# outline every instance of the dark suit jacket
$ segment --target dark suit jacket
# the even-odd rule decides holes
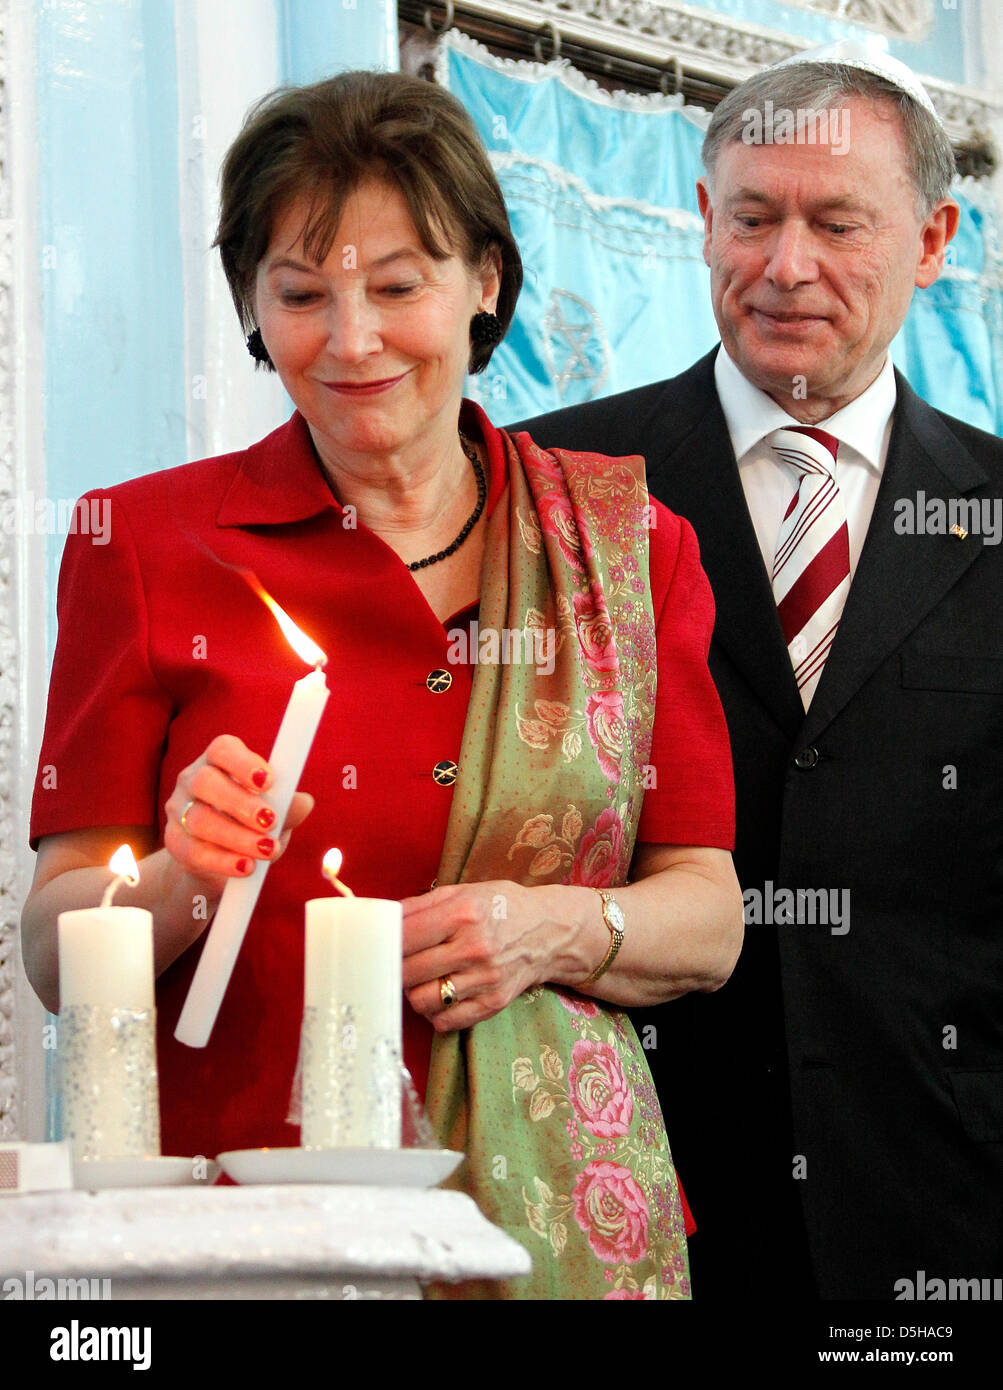
[[[748,925],[743,956],[731,981],[716,994],[686,997],[656,1010],[657,1048],[649,1053],[684,1183],[714,1268],[704,1289],[770,1296],[797,1260],[786,1208],[800,1202],[817,1289],[823,1298],[895,1298],[900,1280],[982,1277],[1001,1274],[1003,1147],[1003,547],[969,526],[969,536],[896,534],[896,499],[978,498],[1003,507],[1003,442],[928,407],[897,374],[898,397],[887,462],[871,523],[834,645],[807,717],[803,710],[713,381],[713,352],[677,378],[531,421],[526,428],[539,445],[646,457],[651,492],[694,524],[718,608],[709,662],[729,724],[735,768],[738,825],[735,859],[743,890],[826,889],[848,894],[849,924]]]

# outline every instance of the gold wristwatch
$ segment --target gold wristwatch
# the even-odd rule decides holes
[[[603,919],[611,934],[611,942],[606,955],[600,964],[581,984],[588,985],[600,978],[611,966],[623,942],[625,921],[622,909],[615,899],[611,890],[594,888],[601,898]]]

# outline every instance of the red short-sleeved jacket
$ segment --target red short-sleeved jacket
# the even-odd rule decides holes
[[[302,1003],[303,902],[329,892],[320,872],[322,853],[334,843],[345,852],[345,879],[358,894],[400,898],[427,890],[436,874],[453,791],[432,780],[437,762],[458,759],[473,669],[447,663],[447,623],[438,623],[401,559],[366,527],[348,528],[316,458],[305,421],[298,415],[250,449],[140,478],[110,489],[110,538],[69,536],[59,582],[59,632],[31,824],[32,839],[85,827],[164,824],[164,806],[179,774],[219,733],[233,733],[266,758],[294,682],[305,673],[264,606],[223,562],[252,569],[294,620],[326,650],[331,696],[301,782],[318,804],[268,876],[208,1047],[194,1051],[174,1041],[173,1033],[202,944],[193,945],[157,981],[158,1044],[163,1152],[188,1154],[297,1143],[298,1131],[285,1123],[297,1052]],[[659,664],[657,709],[652,754],[658,789],[646,793],[639,838],[648,842],[733,847],[733,789],[727,727],[706,664],[714,607],[691,527],[657,504],[651,535],[651,575]],[[506,468],[502,439],[476,407],[465,405],[464,428],[486,440],[490,466],[489,508],[505,490]],[[423,1091],[431,1031],[405,1004],[405,1058]],[[454,678],[447,691],[430,690],[426,676],[447,667]]]

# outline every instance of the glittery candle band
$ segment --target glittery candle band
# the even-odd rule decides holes
[[[302,1040],[302,1146],[313,1148],[401,1147],[401,1060],[395,1039],[374,1035],[357,1017],[353,1005],[332,1003],[325,1007],[307,1006],[304,1010]]]
[[[156,1010],[137,1010],[82,1004],[63,1007],[59,1023],[59,1050],[62,1074],[63,1135],[72,1142],[75,1158],[102,1159],[160,1154],[159,1102],[156,1057]]]

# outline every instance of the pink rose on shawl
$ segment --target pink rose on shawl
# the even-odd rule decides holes
[[[592,548],[583,520],[576,519],[569,497],[563,492],[547,492],[536,500],[542,533],[557,538],[561,550],[568,563],[578,572],[585,573],[585,561],[592,556]]]
[[[617,656],[611,620],[599,582],[593,582],[588,593],[574,595],[573,606],[579,641],[586,661],[594,672],[607,672],[617,669]]]
[[[559,989],[555,989],[554,992],[559,1000],[570,1013],[592,1018],[597,1017],[600,1011],[597,1004],[584,996],[566,994]]]
[[[589,738],[596,752],[600,768],[610,781],[618,783],[621,777],[621,758],[623,750],[625,733],[623,701],[622,693],[617,690],[590,694],[586,703],[587,726]]]
[[[647,1251],[649,1211],[644,1194],[626,1167],[610,1161],[591,1161],[578,1176],[573,1193],[574,1216],[579,1227],[587,1235],[592,1252],[601,1260],[609,1264],[634,1263],[644,1258]]]
[[[570,873],[568,883],[596,888],[608,887],[613,884],[623,847],[623,827],[617,812],[611,808],[605,808],[599,815],[593,828],[586,831],[581,840]]]
[[[607,1044],[580,1040],[574,1045],[568,1078],[570,1098],[578,1118],[590,1133],[606,1138],[628,1134],[633,1113],[633,1099],[618,1056],[615,1050]]]
[[[603,1301],[620,1301],[625,1300],[638,1301],[647,1301],[646,1296],[641,1290],[630,1290],[623,1288],[621,1289],[612,1291],[604,1296]]]

